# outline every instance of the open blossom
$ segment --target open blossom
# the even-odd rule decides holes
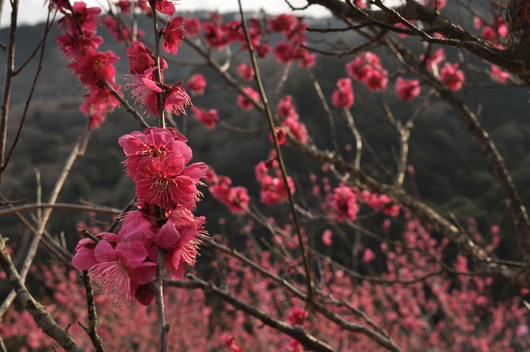
[[[98,7],[87,7],[86,3],[79,1],[75,1],[72,6],[72,13],[66,13],[64,17],[58,21],[61,28],[66,31],[77,36],[90,37],[96,34],[98,22],[98,17],[102,10]],[[81,33],[79,33],[79,29],[81,29]]]
[[[429,52],[426,59],[424,55],[420,55],[420,60],[425,61],[426,67],[430,72],[435,72],[433,73],[438,74],[439,70],[439,66],[445,59],[445,52],[443,48],[439,48],[439,49],[433,52]]]
[[[97,85],[90,86],[89,93],[85,96],[85,100],[78,109],[89,117],[89,128],[94,129],[100,126],[102,122],[104,122],[106,114],[112,112],[116,107],[120,106],[120,102],[111,92],[108,88]],[[120,95],[124,95],[120,91],[121,86],[118,85],[113,87],[116,92]]]
[[[167,53],[177,54],[178,48],[181,44],[184,37],[184,30],[183,26],[184,18],[180,16],[177,16],[167,23],[166,27],[162,29],[161,33],[163,41],[163,48]]]
[[[455,64],[451,65],[452,64],[446,62],[441,70],[440,75],[440,80],[443,81],[450,90],[455,91],[459,90],[462,88],[465,77],[463,71],[458,70],[459,64]]]
[[[349,76],[363,83],[368,77],[372,70],[378,70],[382,68],[379,57],[371,52],[366,52],[356,57],[353,61],[346,64],[345,66]]]
[[[76,254],[72,260],[72,264],[79,270],[91,270],[91,277],[105,292],[109,291],[113,293],[115,298],[114,302],[118,305],[129,302],[132,297],[134,297],[139,286],[149,283],[156,273],[157,265],[153,262],[145,261],[147,257],[147,253],[142,243],[137,241],[125,242],[117,235],[112,233],[102,233],[96,236],[100,241],[96,243],[91,239],[84,239],[79,242],[76,248]]]
[[[306,128],[304,124],[297,119],[293,117],[289,117],[281,122],[282,127],[284,127],[291,136],[295,139],[302,143],[306,143],[308,139],[308,133]]]
[[[242,109],[246,110],[250,110],[254,108],[253,104],[247,97],[243,95],[239,95],[237,98],[237,103]],[[255,91],[252,87],[246,87],[245,90],[246,94],[255,101],[259,101],[260,97],[259,93]]]
[[[292,96],[290,95],[285,95],[278,104],[277,109],[277,111],[280,117],[285,118],[292,117],[297,120],[299,117],[292,103]]]
[[[395,85],[397,94],[401,100],[406,101],[413,99],[419,95],[421,89],[420,84],[418,80],[408,80],[401,77],[397,77]]]
[[[327,229],[323,231],[322,236],[322,241],[326,246],[330,246],[332,243],[332,231],[328,229]]]
[[[285,202],[288,198],[288,192],[282,177],[273,177],[269,175],[265,175],[260,183],[262,184],[260,194],[260,198],[263,203],[269,205],[277,204]],[[294,183],[291,177],[289,175],[287,179],[290,191],[294,193],[295,187]]]
[[[141,132],[135,132],[123,136],[119,139],[119,143],[123,148],[127,158],[126,163],[128,172],[136,185],[137,198],[151,205],[156,205],[163,209],[167,209],[181,206],[189,208],[195,206],[199,193],[196,188],[200,178],[204,177],[207,167],[204,163],[196,163],[185,166],[192,158],[191,149],[183,142],[187,139],[173,129],[165,129],[150,127]]]
[[[295,29],[297,24],[297,20],[295,16],[290,14],[281,14],[276,17],[268,19],[268,23],[269,31],[278,33],[282,33],[289,36],[291,32]]]
[[[183,159],[185,164],[191,160],[192,156],[191,148],[185,143],[187,139],[173,128],[168,128],[164,129],[160,128],[151,127],[146,129],[142,132],[138,131],[133,132],[120,137],[118,143],[122,147],[127,158],[125,162],[129,176],[133,179],[136,177],[138,163],[142,157],[154,157],[163,160],[170,155],[180,155]]]
[[[196,37],[200,35],[202,29],[200,21],[198,18],[186,18],[184,21],[184,28],[186,32],[186,36],[191,37]]]
[[[275,127],[274,129],[274,133],[276,137],[277,141],[279,145],[283,145],[286,141],[286,131],[284,127]],[[270,134],[269,136],[269,140],[272,142],[274,142],[274,138],[273,134]]]
[[[203,95],[205,91],[206,87],[207,84],[203,74],[193,74],[188,80],[187,84],[188,88],[194,96],[195,95]]]
[[[503,71],[496,66],[492,65],[491,68],[490,78],[494,81],[498,82],[499,83],[505,83],[511,76],[510,74],[504,71]]]
[[[354,97],[352,83],[350,78],[340,78],[337,82],[338,89],[333,92],[332,97],[332,101],[333,105],[337,107],[337,108],[348,109],[354,104]]]
[[[169,16],[173,16],[175,14],[176,8],[174,3],[178,2],[176,1],[178,0],[156,0],[154,1],[156,10],[160,12]]]
[[[144,157],[138,162],[137,171],[134,181],[136,185],[136,194],[139,199],[148,203],[156,205],[164,209],[172,208],[176,206],[190,207],[194,207],[200,193],[195,186],[200,183],[199,179],[204,176],[207,166],[203,163],[196,163],[185,167],[184,158],[178,155],[170,155],[162,161],[154,157]]]
[[[95,50],[88,50],[85,54],[84,59],[77,64],[74,69],[74,72],[79,78],[84,85],[90,85],[98,83],[103,79],[111,84],[115,84],[116,68],[112,65],[120,59],[112,51],[100,52],[94,49]]]
[[[147,253],[141,242],[123,242],[113,246],[109,241],[101,241],[96,245],[95,252],[95,257],[100,262],[91,269],[92,278],[105,292],[109,291],[113,293],[117,305],[128,302],[134,297],[139,286],[149,283],[156,273],[157,267],[157,263],[146,261]]]
[[[220,24],[211,22],[206,20],[203,25],[204,33],[204,37],[207,44],[211,47],[217,50],[221,49],[226,46],[229,42],[226,36],[226,32],[225,31]]]
[[[387,84],[388,82],[387,71],[383,69],[378,56],[371,52],[366,52],[356,57],[352,62],[346,64],[345,66],[349,76],[361,82],[365,83],[370,90],[374,92],[386,89]]]
[[[348,220],[351,221],[355,220],[360,207],[357,202],[357,195],[351,188],[346,185],[341,183],[340,185],[333,190],[333,193],[328,194],[324,206],[330,216],[340,223]]]
[[[218,200],[227,206],[229,211],[234,214],[244,214],[248,212],[250,198],[248,195],[246,188],[238,186],[234,188],[230,186],[232,182],[230,178],[226,176],[219,176],[215,175],[216,177],[211,178],[215,183],[209,187],[210,193]]]
[[[160,248],[164,249],[166,253],[164,260],[164,264],[175,277],[182,278],[184,273],[184,263],[194,266],[198,252],[198,245],[202,242],[195,237],[205,236],[206,232],[202,230],[205,219],[204,217],[195,217],[187,208],[179,207],[168,212],[168,219],[153,236],[152,241]]]
[[[215,122],[219,120],[219,118],[218,113],[216,109],[204,110],[194,106],[190,108],[194,113],[194,117],[198,120],[204,123],[205,127],[206,127],[210,129],[214,129],[215,127]]]
[[[152,115],[157,116],[159,112],[158,107],[158,97],[161,92],[162,94],[162,106],[164,110],[168,110],[175,114],[185,114],[185,107],[191,104],[191,99],[185,90],[181,87],[181,83],[175,84],[176,85],[159,84],[150,77],[149,76],[157,68],[151,68],[145,72],[145,75],[130,76],[132,81],[132,82],[126,85],[132,89],[132,94],[137,102],[145,107],[145,111],[150,113]]]
[[[247,63],[243,63],[238,66],[237,71],[241,78],[245,80],[251,80],[253,79],[255,74],[254,71],[253,67],[246,64]]]
[[[129,66],[129,73],[134,74],[143,74],[149,69],[155,67],[155,62],[153,53],[141,42],[133,42],[131,47],[128,47],[126,50],[129,60],[128,64]],[[167,66],[165,60],[161,59],[161,70],[163,71]]]

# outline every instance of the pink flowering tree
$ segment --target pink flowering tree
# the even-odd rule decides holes
[[[177,0],[112,1],[107,9],[61,0],[47,2],[49,18],[41,41],[27,60],[40,60],[20,119],[9,105],[18,74],[28,69],[25,64],[15,67],[18,0],[13,0],[11,10],[3,102],[0,119],[0,216],[17,215],[17,227],[0,228],[0,279],[4,290],[0,307],[0,350],[131,351],[205,350],[258,351],[274,350],[505,351],[530,350],[527,294],[530,287],[530,222],[522,193],[496,143],[482,124],[476,96],[487,89],[527,90],[530,79],[530,21],[528,5],[523,0],[491,1],[479,10],[460,2],[451,6],[442,0],[408,1],[395,6],[388,1],[307,0],[307,6],[290,13],[248,19],[242,7],[237,20],[215,13],[198,18],[179,13]],[[20,201],[2,188],[16,176],[16,148],[21,144],[46,49],[51,26],[57,25],[61,32],[52,45],[61,50],[65,64],[80,85],[80,111],[87,123],[66,159],[45,202],[37,185],[38,202]],[[422,184],[441,181],[423,179],[425,166],[414,158],[415,149],[429,149],[433,141],[413,142],[419,125],[443,108],[447,119],[460,120],[459,131],[470,137],[498,190],[496,199],[512,222],[504,227],[439,206],[421,197]],[[105,136],[106,122],[119,110],[125,112],[130,129],[117,140],[123,163],[109,166],[124,171],[130,202],[109,207],[90,203],[58,203],[59,196],[74,164],[85,156],[92,136]],[[188,134],[187,121],[210,136],[224,134],[243,142],[222,159],[206,163],[193,159],[197,133]],[[63,228],[61,241],[50,224],[58,207],[74,211],[75,227]],[[306,7],[327,8],[336,20],[333,25],[311,24],[302,17]],[[208,106],[207,96],[230,97],[230,114],[245,116],[251,123],[223,116],[222,104]],[[121,59],[113,50],[102,51],[102,25],[126,53]],[[237,165],[250,142],[256,163]],[[193,52],[194,62],[179,61],[183,51]],[[33,234],[27,241],[19,240],[20,227]],[[303,106],[301,94],[311,95],[312,107]],[[201,199],[210,202],[210,211],[201,214]],[[183,75],[177,68],[188,65],[197,68]],[[377,142],[383,132],[391,136],[386,144]],[[51,264],[39,259],[41,251],[53,259]],[[518,242],[506,255],[503,245]],[[233,166],[221,173],[223,161]],[[242,169],[252,180],[239,176]]]

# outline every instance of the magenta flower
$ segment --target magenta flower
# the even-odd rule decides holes
[[[204,110],[194,106],[190,108],[194,113],[194,117],[205,125],[206,128],[213,129],[215,128],[215,122],[219,120],[219,118],[218,113],[216,109]]]
[[[75,249],[76,253],[72,259],[72,264],[76,269],[81,270],[88,270],[92,268],[98,261],[94,255],[94,251],[97,243],[90,238],[86,238],[79,241]],[[104,232],[95,236],[101,241],[107,241],[115,246],[123,241],[121,239],[117,234]]]
[[[280,117],[284,118],[293,117],[296,121],[299,117],[299,116],[296,112],[294,107],[292,104],[292,97],[291,95],[287,95],[278,103],[277,110],[277,111]]]
[[[119,231],[119,235],[126,239],[130,241],[139,241],[144,243],[144,248],[148,248],[148,243],[145,241],[152,239],[155,234],[158,230],[155,218],[146,214],[141,211],[132,211],[128,213],[123,222],[121,230]]]
[[[288,36],[296,28],[297,24],[297,20],[294,15],[286,14],[281,14],[276,17],[268,19],[268,23],[269,31],[278,33],[282,33]]]
[[[401,77],[397,77],[395,85],[397,94],[401,100],[406,101],[413,99],[419,95],[421,89],[420,84],[418,80],[407,80]]]
[[[346,185],[341,183],[338,187],[333,190],[333,193],[328,194],[326,198],[326,202],[323,207],[328,211],[328,214],[338,222],[350,221],[354,221],[360,208],[357,202],[357,197],[354,191]]]
[[[181,44],[184,37],[184,30],[183,26],[184,18],[179,16],[172,19],[166,26],[162,31],[163,47],[165,51],[173,54],[177,54],[178,48]]]
[[[187,84],[188,88],[194,96],[195,95],[203,95],[207,84],[203,74],[196,74],[191,76],[188,80]]]
[[[200,35],[202,28],[200,21],[198,18],[186,18],[184,21],[184,28],[188,37],[196,37]]]
[[[156,273],[157,268],[157,264],[146,261],[147,253],[142,243],[137,241],[131,242],[122,242],[114,246],[108,241],[100,241],[95,247],[94,254],[99,263],[92,268],[92,279],[106,292],[111,291],[114,295],[114,301],[117,306],[130,301],[132,297],[134,297],[139,286],[149,283]]]
[[[155,6],[156,10],[160,12],[169,16],[173,16],[176,10],[176,8],[174,2],[177,2],[177,0],[155,0]]]
[[[456,91],[461,89],[463,85],[465,78],[463,71],[458,69],[459,65],[458,63],[452,65],[446,62],[440,72],[440,80],[445,83],[448,88],[453,91]]]
[[[300,142],[302,143],[306,143],[308,139],[308,133],[306,128],[305,125],[298,120],[293,117],[289,117],[282,122],[282,126],[286,127],[288,131],[292,136],[294,138]]]
[[[195,163],[185,168],[185,159],[180,155],[172,155],[167,157],[162,162],[158,158],[150,157],[145,157],[139,160],[137,168],[137,172],[134,180],[136,184],[136,194],[139,199],[148,203],[156,205],[164,209],[168,209],[177,206],[190,207],[194,207],[200,193],[196,188],[196,184],[200,182],[199,179],[204,176],[207,166],[203,163]]]
[[[152,53],[142,42],[133,42],[131,47],[128,47],[126,50],[129,60],[128,64],[129,66],[129,73],[136,74],[142,74],[149,69],[155,67],[154,55]]]
[[[489,75],[492,80],[497,82],[500,83],[506,83],[506,82],[511,76],[510,74],[501,70],[497,66],[491,65],[491,71],[490,75]]]
[[[175,85],[167,85],[163,83],[159,84],[154,80],[150,76],[156,68],[151,68],[144,72],[144,75],[130,76],[132,81],[132,82],[126,85],[132,88],[132,93],[138,103],[145,106],[145,111],[155,116],[159,115],[158,104],[158,95],[162,92],[163,106],[163,110],[168,110],[175,114],[185,114],[185,107],[191,104],[191,99],[184,89],[179,86],[183,83],[181,82]]]
[[[112,51],[102,52],[93,49],[86,52],[83,60],[78,63],[77,64],[74,69],[74,73],[78,76],[81,82],[85,85],[90,85],[99,83],[103,79],[111,84],[115,84],[116,68],[112,65],[120,59]]]
[[[332,97],[332,104],[338,108],[345,109],[349,109],[354,103],[354,97],[352,83],[350,78],[340,78],[337,82],[338,89],[333,92]]]
[[[192,159],[192,152],[185,142],[187,139],[173,128],[161,129],[162,128],[149,127],[142,132],[136,131],[125,135],[120,138],[118,143],[122,146],[127,157],[126,163],[129,176],[135,180],[138,164],[142,157],[154,157],[163,160],[169,155],[180,155],[186,164]]]
[[[63,18],[58,21],[60,27],[76,36],[86,37],[90,37],[96,34],[98,22],[98,17],[102,10],[98,7],[87,7],[86,3],[77,0],[72,6],[72,14],[66,14]],[[82,33],[78,33],[80,28]]]
[[[254,77],[255,73],[253,67],[246,64],[247,63],[243,63],[238,66],[237,71],[241,78],[245,80],[252,80]]]
[[[237,103],[242,109],[246,110],[250,110],[254,108],[253,102],[248,99],[245,95],[239,95],[237,98]],[[260,97],[259,93],[254,90],[254,89],[250,87],[246,87],[245,90],[246,94],[254,101],[259,101]]]
[[[153,242],[166,251],[166,255],[164,264],[176,278],[182,278],[184,271],[184,263],[193,266],[196,261],[196,257],[198,253],[198,245],[202,242],[195,237],[205,236],[206,234],[202,227],[205,221],[205,217],[195,217],[188,209],[180,207],[169,212],[167,221],[153,238]]]
[[[351,77],[361,82],[365,82],[370,74],[374,70],[378,70],[382,69],[379,57],[371,52],[366,52],[356,57],[352,62],[346,64],[345,66],[350,77]]]
[[[209,21],[205,21],[203,25],[204,31],[204,37],[207,44],[211,47],[217,50],[221,49],[229,43],[226,37],[226,33],[219,23],[213,23]]]
[[[288,193],[282,178],[278,177],[273,177],[269,175],[265,175],[261,182],[262,184],[260,193],[260,197],[261,201],[265,204],[270,205],[276,204],[284,202],[288,199]],[[295,189],[294,183],[291,177],[288,177],[287,179],[290,190],[294,193]]]

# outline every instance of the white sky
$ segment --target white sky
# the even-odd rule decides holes
[[[180,0],[177,9],[182,11],[195,10],[203,10],[225,12],[238,11],[238,0]],[[46,16],[46,10],[44,4],[44,0],[20,0],[18,22],[26,24],[35,24],[44,21]],[[258,10],[263,7],[267,13],[274,14],[291,11],[284,0],[242,0],[243,7],[247,10]],[[308,15],[317,17],[328,16],[330,15],[329,11],[320,6],[314,5],[309,10],[303,11],[304,15]],[[8,25],[11,11],[9,1],[4,0],[4,7],[1,22],[2,27]],[[84,0],[90,6],[95,6],[106,7],[107,0]],[[289,0],[295,6],[303,6],[308,3],[304,0]],[[389,0],[388,3],[395,2],[401,0]]]

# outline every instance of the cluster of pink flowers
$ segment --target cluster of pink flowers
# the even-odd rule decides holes
[[[191,109],[194,114],[194,117],[205,125],[206,128],[213,129],[215,128],[215,122],[219,120],[219,118],[218,113],[216,109],[205,110],[192,105]]]
[[[196,187],[207,170],[205,163],[188,164],[192,157],[192,152],[186,143],[187,139],[175,130],[150,127],[142,132],[136,131],[121,137],[119,141],[127,157],[125,162],[128,174],[135,183],[139,210],[129,212],[124,219],[118,235],[111,233],[101,233],[96,236],[99,242],[95,243],[91,238],[81,240],[76,247],[76,254],[73,259],[73,265],[80,270],[91,270],[92,278],[101,287],[114,293],[116,303],[120,304],[129,301],[133,296],[142,304],[149,304],[154,297],[152,290],[149,284],[156,272],[158,251],[163,249],[164,257],[163,265],[176,277],[183,277],[185,262],[191,265],[195,263],[199,241],[197,237],[207,235],[201,228],[205,221],[204,217],[196,217],[191,212],[200,194]]]
[[[113,64],[120,59],[111,51],[101,52],[96,49],[102,44],[103,38],[96,36],[98,20],[101,9],[97,7],[89,7],[83,2],[75,2],[72,7],[68,2],[52,1],[51,5],[63,14],[63,18],[58,21],[63,33],[56,39],[60,48],[65,54],[69,61],[68,66],[80,81],[82,86],[88,91],[80,109],[89,119],[89,127],[92,129],[96,128],[104,121],[107,114],[120,104],[105,85],[105,83],[113,86],[114,90],[119,92],[120,86],[116,84],[116,71]]]
[[[393,217],[397,217],[400,212],[400,207],[394,203],[392,201],[389,196],[384,194],[380,195],[375,193],[372,193],[367,190],[364,190],[359,193],[359,200],[369,205],[372,209],[376,211],[380,211],[384,214],[389,215]]]
[[[365,84],[371,92],[375,92],[385,90],[388,83],[387,70],[383,69],[378,56],[371,52],[364,52],[352,61],[346,64],[346,69],[350,77],[351,77]]]
[[[240,76],[243,80],[251,80],[254,78],[255,74],[253,67],[246,64],[247,63],[243,63],[238,66],[237,71]]]
[[[164,59],[160,58],[160,65],[156,66],[153,53],[140,42],[133,42],[131,47],[127,48],[127,54],[129,58],[129,70],[131,81],[127,86],[132,89],[132,93],[138,103],[145,107],[145,111],[155,116],[159,115],[159,103],[158,96],[162,95],[162,109],[170,111],[175,114],[185,114],[185,106],[191,104],[191,98],[181,86],[182,82],[172,85],[165,84],[163,73],[167,67],[167,63]],[[161,81],[159,82],[157,76],[158,71]]]
[[[246,87],[244,90],[248,97],[244,95],[238,95],[236,102],[242,109],[247,110],[251,110],[255,107],[254,106],[253,100],[255,102],[260,101],[260,94],[251,87]]]
[[[426,58],[425,55],[420,55],[420,60],[425,61],[426,68],[431,72],[432,72],[436,75],[440,74],[439,73],[439,67],[441,63],[445,60],[445,52],[443,48],[440,48],[433,52],[429,52],[429,53]]]
[[[210,185],[209,190],[212,195],[219,201],[226,205],[232,214],[244,214],[248,212],[250,198],[248,195],[247,189],[241,186],[231,187],[232,181],[228,176],[218,176],[213,169],[209,168],[206,175],[206,182]]]
[[[193,74],[188,80],[187,85],[193,96],[199,95],[203,95],[206,89],[207,83],[205,79],[203,74]]]
[[[492,42],[492,44],[500,48],[504,47],[499,43],[500,38],[505,38],[508,34],[508,30],[507,25],[503,17],[497,14],[495,14],[491,23],[486,23],[482,18],[478,17],[474,17],[473,22],[475,28],[481,30],[481,36],[486,39]]]
[[[354,96],[352,82],[350,78],[340,78],[337,82],[338,89],[333,92],[332,97],[332,102],[335,107],[342,109],[349,109],[354,103]]]
[[[260,199],[263,203],[269,205],[277,204],[285,202],[288,198],[288,191],[283,180],[282,174],[276,156],[275,150],[271,150],[268,160],[259,162],[255,167],[256,177],[257,181],[261,183]],[[294,183],[291,177],[288,175],[287,180],[288,186],[291,192],[294,193],[295,189]],[[273,172],[275,176],[268,175],[268,171]]]
[[[310,54],[308,50],[303,47],[306,43],[305,33],[308,25],[303,22],[302,18],[287,14],[281,14],[276,17],[268,20],[269,31],[273,33],[281,33],[286,37],[287,41],[280,41],[273,50],[275,57],[278,62],[286,65],[290,64],[294,61],[298,60],[301,67],[309,67],[314,65],[316,61],[316,54]]]
[[[351,221],[355,220],[360,209],[357,199],[357,193],[350,187],[342,183],[331,192],[327,194],[325,203],[322,205],[330,217],[339,222]]]
[[[223,48],[232,43],[239,42],[243,44],[243,49],[248,50],[245,36],[241,22],[237,20],[233,20],[227,23],[223,23],[222,17],[215,13],[212,13],[209,21],[205,21],[203,25],[204,33],[204,37],[207,45],[217,50],[223,49]],[[263,30],[261,21],[253,18],[249,20],[249,26],[248,31],[252,45],[260,57],[266,56],[270,50],[268,43],[261,43]]]
[[[408,101],[414,99],[419,95],[421,90],[420,83],[418,80],[409,79],[405,79],[401,77],[397,77],[395,84],[396,92],[399,98],[404,101]]]
[[[304,124],[299,120],[299,116],[296,111],[292,103],[292,96],[287,95],[282,98],[277,107],[277,111],[280,118],[280,127],[284,130],[278,133],[285,133],[296,140],[302,143],[306,143],[308,139],[308,133],[306,128]]]
[[[352,221],[356,219],[361,207],[360,202],[364,203],[371,207],[374,211],[382,213],[396,218],[400,212],[400,207],[393,202],[387,195],[381,195],[372,193],[367,190],[360,191],[354,187],[353,188],[343,183],[342,183],[331,192],[326,195],[325,202],[322,206],[331,218],[339,222]]]
[[[459,64],[452,64],[446,62],[442,68],[440,72],[440,80],[445,83],[445,84],[450,90],[455,91],[460,90],[463,86],[465,80],[465,76],[462,70],[459,69]]]

